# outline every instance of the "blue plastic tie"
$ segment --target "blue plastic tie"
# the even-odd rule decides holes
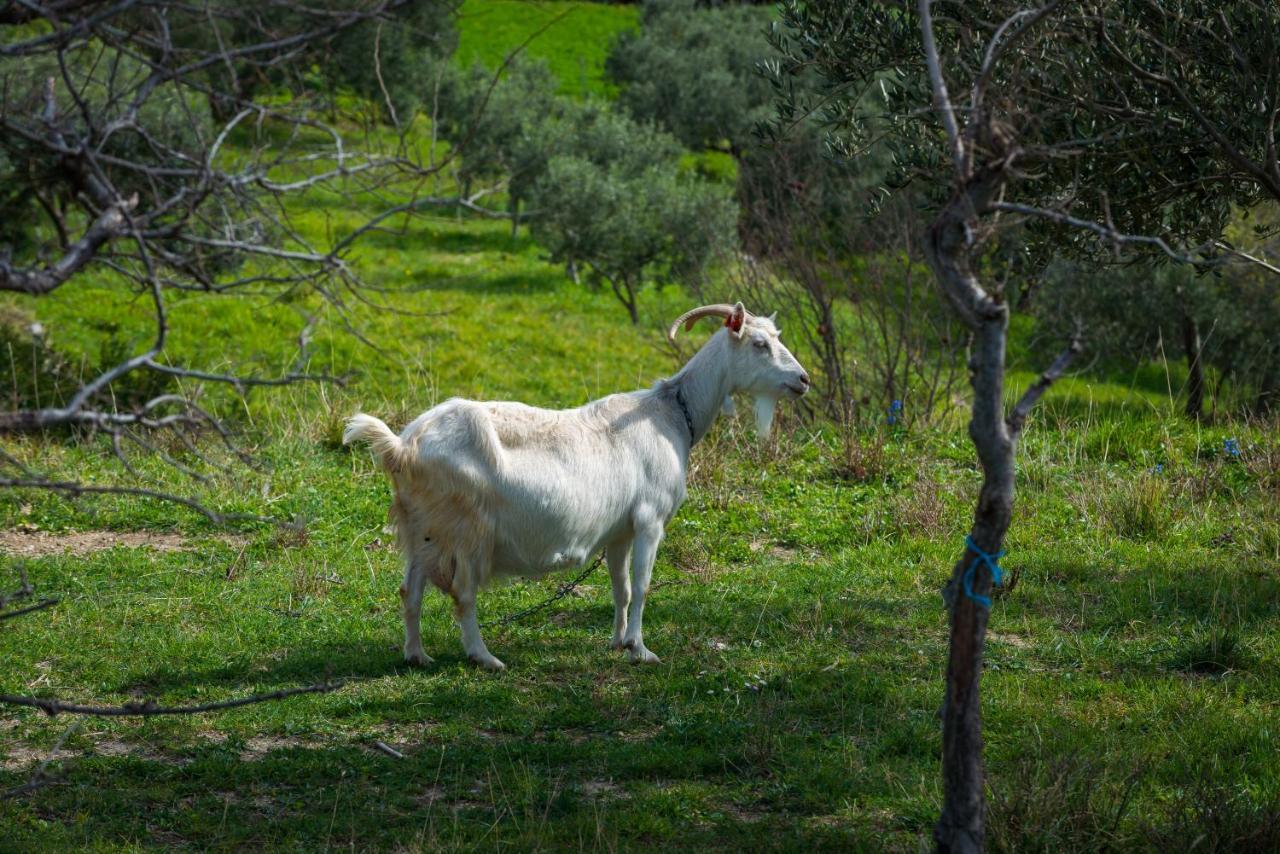
[[[967,534],[966,539],[966,546],[978,555],[973,562],[965,572],[962,578],[964,594],[989,610],[993,604],[991,598],[974,593],[972,586],[974,576],[979,563],[985,562],[991,573],[993,586],[1000,586],[1002,579],[1002,571],[997,561],[1007,553],[1003,549],[994,555],[984,552]]]

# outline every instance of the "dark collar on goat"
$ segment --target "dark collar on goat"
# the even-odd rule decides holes
[[[696,443],[697,437],[693,422],[692,417],[683,393],[683,386],[677,383],[676,387],[675,398],[682,414],[690,435],[691,448]]]

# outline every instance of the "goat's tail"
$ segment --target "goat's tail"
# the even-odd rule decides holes
[[[381,419],[362,413],[358,413],[347,420],[342,442],[346,445],[361,441],[368,442],[374,452],[388,471],[395,472],[401,468],[407,449],[404,443]]]

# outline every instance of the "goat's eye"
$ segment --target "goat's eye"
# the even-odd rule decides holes
[[[753,339],[753,344],[755,348],[759,349],[764,350],[768,349],[768,344],[766,340],[760,339]]]

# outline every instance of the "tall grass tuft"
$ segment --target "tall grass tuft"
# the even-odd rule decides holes
[[[1171,505],[1171,489],[1166,479],[1155,473],[1144,473],[1135,480],[1128,481],[1109,495],[1104,505],[1105,521],[1120,537],[1136,540],[1148,540],[1160,537],[1168,531],[1173,521]]]
[[[1045,762],[1028,759],[1015,765],[1017,770],[1013,776],[993,781],[989,794],[987,824],[989,849],[995,852],[1061,852],[1066,851],[1115,852],[1131,850],[1123,830],[1140,780],[1136,773],[1120,779],[1114,778],[1103,765],[1090,758],[1071,756]]]
[[[1268,798],[1258,801],[1246,793],[1203,781],[1184,791],[1164,808],[1140,823],[1138,834],[1146,846],[1155,851],[1184,851],[1199,854],[1260,854],[1280,851],[1280,795],[1273,794]]]
[[[1218,625],[1191,635],[1177,651],[1170,662],[1170,667],[1175,670],[1191,673],[1216,676],[1247,668],[1252,661],[1248,649],[1241,642],[1238,632],[1232,627]]]

